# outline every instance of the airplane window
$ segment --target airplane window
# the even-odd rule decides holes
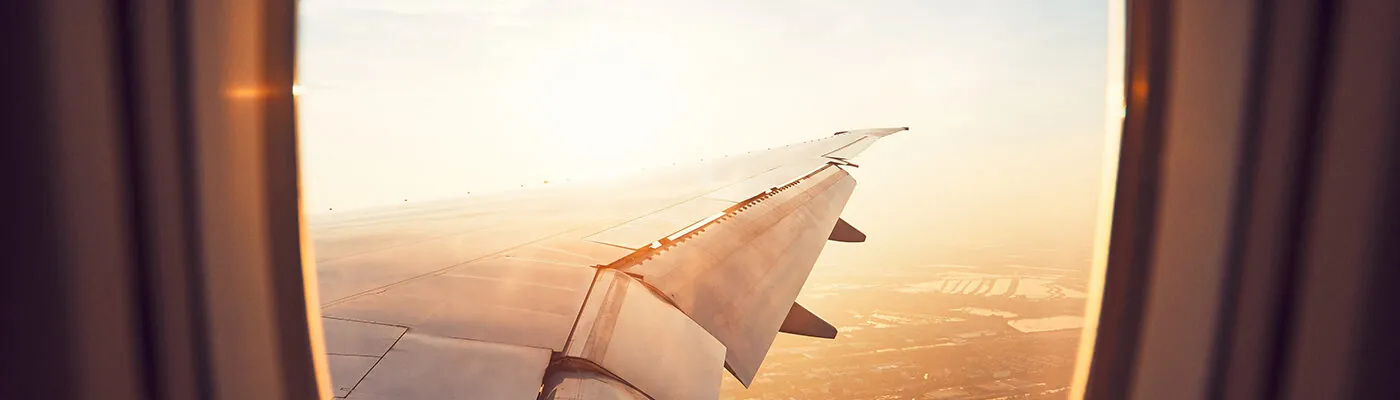
[[[1122,3],[1097,0],[1017,1],[618,1],[606,3],[558,1],[300,0],[298,26],[298,100],[303,204],[310,222],[328,336],[345,324],[369,323],[490,342],[460,322],[432,324],[444,311],[400,317],[393,305],[452,308],[466,303],[429,299],[431,276],[453,276],[455,269],[497,259],[542,260],[529,271],[550,271],[561,261],[613,265],[595,260],[677,242],[663,238],[753,195],[735,184],[798,170],[786,163],[835,140],[856,141],[811,153],[858,181],[838,217],[863,233],[862,242],[826,242],[795,302],[837,329],[834,339],[779,333],[748,383],[724,373],[720,398],[978,399],[1070,397],[1090,299],[1097,296],[1091,282],[1103,253],[1122,102]],[[376,390],[378,369],[394,367],[385,354],[339,354],[330,349],[336,394]],[[521,333],[529,348],[562,350],[544,334],[553,324]],[[863,128],[906,127],[910,130],[861,144]],[[339,368],[353,357],[384,357],[358,368]],[[507,301],[520,285],[482,301]],[[417,297],[387,298],[410,284]],[[569,273],[539,272],[554,285]]]

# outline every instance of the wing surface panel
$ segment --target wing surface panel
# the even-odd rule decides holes
[[[508,257],[530,259],[585,265],[605,265],[630,253],[630,249],[583,240],[571,236],[563,235],[540,243],[509,250],[503,254]]]
[[[341,398],[346,397],[371,369],[392,347],[401,337],[406,332],[406,328],[401,327],[329,318],[322,318],[325,334],[325,343],[335,397]]]
[[[824,155],[824,157],[843,160],[853,158],[874,143],[875,139],[876,138],[867,136],[860,138],[856,141]]]
[[[822,160],[812,160],[812,161],[781,166],[754,177],[738,182],[708,194],[704,197],[734,202],[744,201],[773,188],[789,182],[795,178],[803,176],[815,168],[826,163]]]
[[[719,200],[703,197],[698,197],[641,217],[590,236],[587,240],[635,250],[648,245],[660,238],[671,234],[687,226],[727,208],[735,203],[731,201]]]
[[[847,131],[844,133],[855,135],[863,135],[868,136],[883,137],[902,131],[908,130],[908,127],[899,127],[895,128],[878,128],[862,129]]]
[[[379,357],[386,353],[399,338],[406,332],[406,328],[398,326],[371,323],[332,318],[322,318],[322,325],[326,332],[324,340],[327,353],[332,354],[354,355]]]
[[[382,357],[357,355],[328,354],[327,359],[330,369],[331,381],[335,398],[345,398]]]
[[[550,349],[561,351],[595,274],[595,269],[579,264],[567,264],[506,257],[493,257],[399,284],[379,292],[362,295],[323,309],[323,315],[345,319],[411,327],[413,331],[443,337],[489,341]]]
[[[382,290],[392,285],[511,249],[523,243],[528,243],[547,238],[555,233],[513,229],[508,226],[501,226],[484,231],[480,234],[456,235],[349,257],[318,264],[318,280],[321,284],[322,306],[331,305],[364,293]]]
[[[710,160],[694,165],[653,171],[619,179],[546,185],[521,191],[501,193],[312,217],[310,227],[316,255],[323,305],[381,287],[562,234],[582,226],[601,224],[604,229],[721,189],[780,168],[782,174],[767,174],[763,181],[744,190],[727,192],[721,197],[740,198],[747,189],[757,189],[750,196],[767,189],[759,186],[782,179],[784,174],[793,174],[788,180],[829,161],[823,155],[884,130],[874,130],[869,134],[859,131],[748,154]],[[694,220],[677,224],[672,231],[685,227]]]
[[[408,333],[403,336],[354,388],[346,397],[351,400],[451,399],[491,399],[510,400],[534,398],[539,392],[551,355],[550,350],[480,341],[455,339]]]

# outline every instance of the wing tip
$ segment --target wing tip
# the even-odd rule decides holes
[[[879,136],[881,137],[890,135],[898,132],[905,131],[909,130],[910,128],[906,126],[903,127],[887,128],[870,129],[868,135]]]
[[[847,130],[836,132],[832,135],[838,135],[854,133],[878,136],[884,136],[902,131],[906,131],[910,129],[910,127],[905,126],[903,127],[879,128],[875,128],[851,130]]]

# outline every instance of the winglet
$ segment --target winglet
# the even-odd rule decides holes
[[[798,303],[793,303],[787,316],[780,327],[779,331],[785,333],[829,339],[834,339],[837,334],[837,330],[834,326],[807,310]]]

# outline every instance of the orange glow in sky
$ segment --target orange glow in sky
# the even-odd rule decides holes
[[[855,161],[863,167],[852,171],[859,184],[844,216],[871,237],[861,246],[828,246],[823,264],[924,263],[949,248],[989,246],[1055,250],[1042,264],[1087,268],[1093,242],[1105,122],[1105,4],[1098,1],[1029,2],[1015,1],[730,2],[620,1],[607,8],[572,2],[450,2],[419,0],[302,0],[298,52],[304,201],[312,214],[512,189],[524,185],[596,177],[799,142],[849,129],[907,125],[914,129],[878,142]]]

